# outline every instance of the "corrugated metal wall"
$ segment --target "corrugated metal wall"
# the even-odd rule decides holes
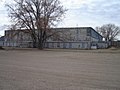
[[[0,46],[4,46],[4,42],[2,41],[0,41]]]
[[[106,42],[95,42],[83,41],[85,42],[81,41],[79,42],[47,42],[44,44],[44,48],[56,48],[71,49],[91,49],[91,46],[96,46],[98,48],[108,48],[108,43]],[[32,42],[0,42],[0,46],[6,46],[17,47],[21,47],[25,48],[32,47],[32,45],[33,47]]]
[[[45,48],[61,48],[70,49],[74,48],[81,49],[90,49],[90,42],[46,42],[45,44]]]

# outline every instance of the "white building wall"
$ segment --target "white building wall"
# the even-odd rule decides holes
[[[4,46],[4,42],[2,41],[0,41],[0,46]]]
[[[76,49],[74,48],[79,49],[90,49],[90,42],[47,42],[45,46],[47,48],[69,48],[67,49],[72,48],[73,48]]]
[[[87,28],[61,28],[59,29],[58,27],[56,31],[61,31],[61,33],[59,33],[61,37],[63,40],[64,41],[60,41],[55,38],[57,37],[49,38],[49,40],[47,42],[49,43],[45,44],[45,47],[52,48],[72,48],[85,49],[89,49],[90,47],[90,42],[94,41],[98,41],[99,40],[92,37],[89,35],[88,37],[87,33],[88,34]],[[5,43],[6,46],[14,46],[25,47],[29,47],[31,46],[30,42],[32,42],[32,41],[29,34],[22,32],[19,33],[14,36],[14,38],[11,38],[11,33],[13,32],[8,31],[10,32],[6,32],[6,36]],[[17,31],[16,32],[17,34]],[[94,33],[93,34],[94,36]]]

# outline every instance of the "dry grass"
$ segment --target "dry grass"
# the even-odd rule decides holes
[[[56,49],[46,49],[42,51],[35,49],[20,49],[16,48],[12,49],[7,48],[7,50],[1,50],[0,53],[0,90],[120,90],[120,50],[110,50],[112,49],[104,50],[76,50]]]

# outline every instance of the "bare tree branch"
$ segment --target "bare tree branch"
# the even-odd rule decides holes
[[[52,33],[50,29],[52,27],[55,25],[56,25],[56,23],[60,21],[66,11],[66,9],[64,9],[59,0],[14,0],[15,4],[11,6],[12,5],[7,5],[10,14],[9,15],[14,23],[15,25],[19,25],[17,27],[26,29],[29,33],[31,36],[33,40],[34,41],[32,42],[36,44],[33,46],[39,46],[37,47],[41,49],[43,48],[43,44],[46,40],[48,38],[54,34],[55,34],[57,33]],[[37,44],[38,42],[38,45]]]
[[[106,41],[112,41],[116,39],[116,35],[117,37],[120,32],[120,27],[117,26],[113,24],[107,24],[105,25],[104,25],[100,27],[96,27],[96,30],[104,37]]]

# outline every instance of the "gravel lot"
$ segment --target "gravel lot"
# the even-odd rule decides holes
[[[120,50],[64,50],[60,49],[56,50],[51,49],[42,51],[35,49],[27,49],[23,50],[19,49],[14,49],[16,50],[0,50],[0,90],[120,90]]]

